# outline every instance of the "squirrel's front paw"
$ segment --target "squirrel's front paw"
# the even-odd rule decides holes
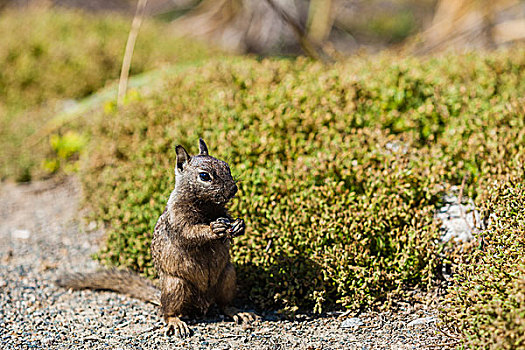
[[[228,231],[228,232],[231,237],[235,237],[244,234],[245,230],[245,225],[244,220],[240,219],[236,219],[231,226]]]
[[[229,235],[229,230],[232,226],[232,225],[229,219],[225,218],[218,218],[217,220],[210,223],[210,226],[213,233],[219,237],[223,237]]]

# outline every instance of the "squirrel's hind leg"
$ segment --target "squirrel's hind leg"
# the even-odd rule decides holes
[[[242,312],[236,308],[230,306],[228,307],[221,308],[224,315],[230,317],[235,322],[239,324],[245,324],[250,323],[260,318],[254,313],[250,312]]]
[[[191,299],[192,293],[188,284],[180,278],[165,275],[161,277],[162,290],[161,299],[161,310],[168,327],[166,334],[169,336],[175,335],[182,338],[190,336],[192,332],[184,321],[179,318],[182,314],[188,303]]]
[[[184,338],[189,337],[192,333],[192,332],[185,322],[180,319],[180,318],[175,316],[171,316],[166,318],[167,325],[168,329],[167,328],[166,335],[169,336],[176,335],[177,337]]]
[[[235,295],[236,285],[236,275],[234,267],[230,262],[223,271],[219,280],[217,288],[217,293],[216,302],[224,315],[232,319],[237,323],[249,323],[256,320],[258,317],[254,313],[246,312],[241,312],[234,307],[229,306],[231,303]]]

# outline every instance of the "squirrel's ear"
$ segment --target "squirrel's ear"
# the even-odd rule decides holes
[[[180,171],[181,173],[183,170],[183,166],[190,161],[191,158],[183,146],[177,144],[176,149],[176,154],[177,158],[176,160],[177,164],[176,165],[176,170]]]
[[[208,149],[206,144],[202,138],[200,138],[199,141],[199,148],[200,152],[199,155],[208,155]]]

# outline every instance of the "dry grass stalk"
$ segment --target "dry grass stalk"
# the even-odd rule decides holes
[[[126,93],[130,67],[134,49],[137,37],[142,23],[144,18],[146,6],[148,0],[138,0],[137,8],[133,20],[131,29],[128,38],[125,50],[119,82],[118,90],[117,105],[119,108],[122,104]]]
[[[307,26],[308,34],[309,39],[317,43],[321,43],[325,41],[328,37],[330,33],[334,20],[332,12],[332,0],[312,0],[310,3]]]

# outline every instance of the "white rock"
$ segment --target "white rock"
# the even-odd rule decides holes
[[[89,232],[93,231],[97,229],[97,225],[98,226],[96,221],[90,221],[86,229]]]
[[[20,239],[25,240],[30,238],[31,234],[29,230],[19,229],[15,230],[11,233],[12,238],[16,239]]]
[[[480,214],[476,209],[472,200],[468,200],[466,204],[458,203],[458,198],[452,194],[444,195],[444,204],[435,215],[442,221],[443,234],[441,238],[441,242],[447,242],[451,240],[456,241],[467,242],[473,240],[473,233],[476,229],[476,224],[480,222]]]
[[[341,323],[340,327],[343,328],[353,328],[361,326],[364,324],[360,318],[353,317],[355,318],[350,318],[346,319]]]
[[[412,321],[407,324],[408,327],[412,327],[413,326],[426,324],[437,321],[437,318],[435,317],[426,317],[424,318],[419,318]]]

